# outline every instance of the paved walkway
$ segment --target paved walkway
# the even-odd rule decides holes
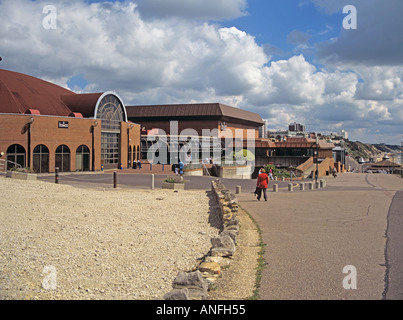
[[[403,285],[403,244],[401,232],[403,225],[402,213],[403,199],[403,180],[395,176],[378,174],[351,174],[345,173],[336,178],[327,177],[327,188],[322,190],[293,192],[269,193],[269,202],[257,202],[251,194],[244,194],[238,197],[241,206],[253,216],[261,228],[263,240],[267,246],[264,258],[267,263],[262,275],[260,295],[261,299],[294,299],[298,300],[315,299],[365,299],[402,299]],[[346,290],[343,286],[343,279],[352,275],[351,271],[343,274],[343,267],[353,265],[357,273],[357,289]]]
[[[262,236],[266,246],[265,259],[267,265],[262,274],[260,297],[265,300],[282,299],[365,299],[403,299],[403,218],[403,180],[395,176],[379,174],[361,174],[345,173],[335,178],[326,176],[327,185],[326,189],[300,191],[297,187],[294,192],[287,192],[288,182],[269,181],[269,202],[258,201],[254,198],[255,180],[242,180],[222,179],[223,183],[232,193],[238,185],[242,187],[242,193],[238,198],[241,206],[253,216],[262,230]],[[74,174],[60,174],[60,183],[82,187],[113,188],[113,171],[107,171],[102,173]],[[118,170],[118,188],[136,188],[149,189],[151,185],[151,175]],[[217,177],[197,177],[185,176],[187,189],[211,190],[211,181]],[[357,274],[357,289],[346,290],[343,286],[343,280],[351,274],[343,272],[343,268],[350,265],[355,267]],[[160,188],[167,174],[155,174],[155,187]],[[39,179],[54,183],[54,175],[40,175]],[[272,193],[272,187],[275,182],[279,185],[279,193]]]
[[[103,172],[71,173],[59,173],[59,183],[73,185],[79,187],[87,187],[104,188],[108,189],[113,188],[113,170]],[[117,188],[132,188],[151,189],[151,174],[148,170],[147,173],[142,173],[138,170],[124,169],[126,170],[117,170]],[[185,187],[186,190],[211,190],[211,181],[217,179],[217,177],[183,176],[186,182]],[[221,179],[226,187],[234,194],[237,186],[240,186],[244,193],[252,194],[255,189],[256,184],[256,180],[232,179]],[[158,172],[154,173],[154,184],[155,188],[161,188],[163,180],[172,176],[171,170],[164,173]],[[287,190],[289,181],[270,181],[269,186],[271,190],[274,183],[278,184],[280,192]],[[39,174],[38,179],[54,183],[55,179],[54,174]],[[297,186],[297,181],[293,183]]]

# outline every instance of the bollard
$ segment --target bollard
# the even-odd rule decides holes
[[[236,194],[241,194],[241,186],[236,186]]]
[[[151,190],[154,190],[155,188],[155,184],[154,186],[155,181],[154,178],[154,174],[151,174]]]
[[[150,163],[150,171],[152,171],[152,163]]]
[[[164,166],[166,165],[162,164],[162,170],[164,173]]]
[[[305,190],[305,183],[301,183],[300,186],[300,190],[303,191]]]
[[[326,184],[326,181],[324,180],[320,180],[320,188],[325,188]]]
[[[275,176],[274,179],[276,182],[278,180],[277,176]]]
[[[282,177],[282,181],[285,181],[285,179],[286,178]]]
[[[308,182],[308,189],[311,190],[313,189],[313,182]]]
[[[55,183],[58,184],[59,182],[59,169],[57,166],[55,169]]]
[[[118,172],[114,171],[113,176],[113,188],[117,188],[117,173]]]
[[[278,184],[274,184],[273,187],[273,192],[278,192]]]
[[[290,183],[288,185],[288,191],[292,192],[293,190],[293,185],[294,184]]]
[[[315,187],[316,189],[320,189],[320,182],[318,181],[315,182]]]

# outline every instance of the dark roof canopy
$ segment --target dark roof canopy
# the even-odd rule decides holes
[[[376,163],[372,163],[371,166],[371,167],[376,168],[383,168],[396,167],[400,167],[402,166],[389,160],[383,160]]]
[[[182,104],[158,105],[126,106],[128,118],[133,119],[135,121],[147,120],[149,121],[161,119],[168,120],[190,118],[200,118],[217,119],[223,121],[240,120],[244,122],[248,122],[258,126],[263,125],[263,121],[259,114],[247,111],[237,108],[218,103],[202,103],[200,104]]]

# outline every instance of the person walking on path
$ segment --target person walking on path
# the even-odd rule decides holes
[[[334,167],[332,171],[333,177],[336,178],[337,176],[337,171],[335,167]]]
[[[261,169],[261,173],[258,175],[257,182],[257,200],[259,200],[259,202],[263,191],[263,193],[265,201],[267,201],[267,191],[269,180],[268,174],[266,173],[265,169]]]
[[[272,168],[270,168],[269,171],[269,176],[271,180],[274,180],[272,173]]]

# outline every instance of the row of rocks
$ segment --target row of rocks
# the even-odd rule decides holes
[[[209,254],[205,257],[203,262],[193,272],[179,272],[172,285],[173,290],[164,295],[164,300],[204,300],[208,298],[208,290],[213,287],[214,282],[220,277],[222,269],[228,267],[236,250],[237,238],[239,233],[238,202],[236,196],[230,192],[225,187],[219,179],[212,181],[212,192],[219,206],[218,214],[223,226],[218,236],[211,238],[211,248]]]

